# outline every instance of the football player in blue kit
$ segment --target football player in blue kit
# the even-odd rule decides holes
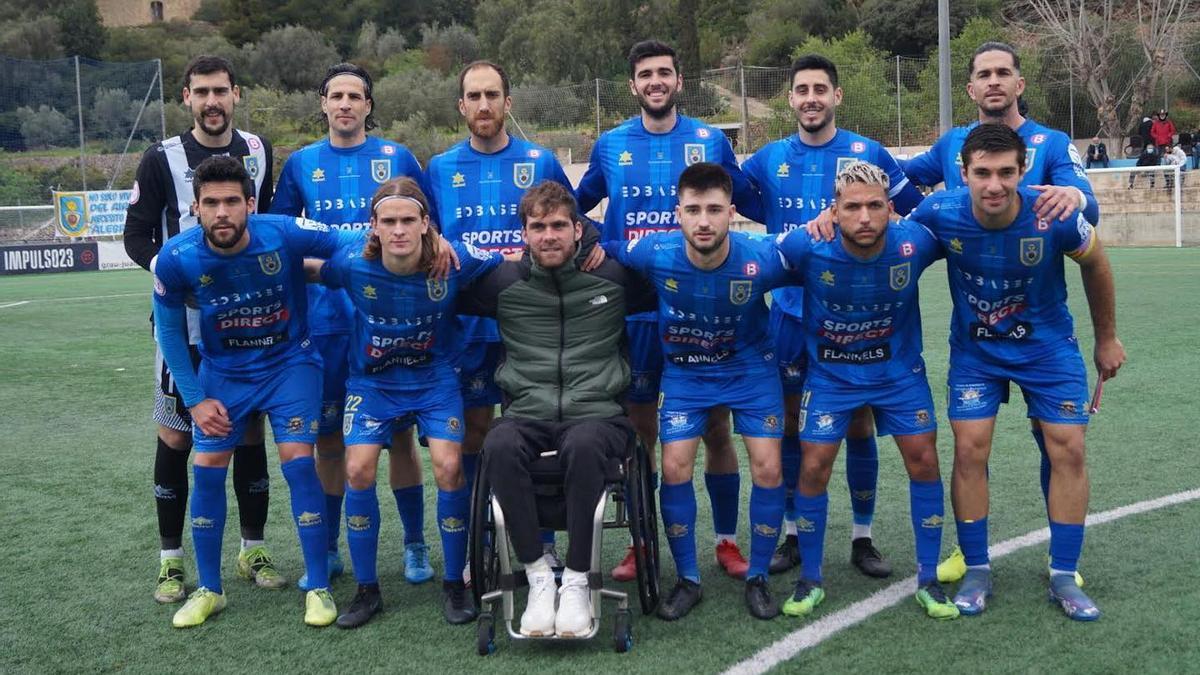
[[[368,72],[355,64],[343,63],[330,67],[320,88],[321,108],[329,129],[328,136],[291,154],[283,167],[270,212],[310,218],[342,230],[365,230],[369,225],[371,194],[392,177],[408,176],[420,180],[424,177],[418,161],[405,146],[366,134],[376,126],[372,114],[374,105],[372,80]],[[329,532],[328,554],[331,577],[341,574],[344,567],[337,549],[346,478],[345,451],[342,436],[342,414],[348,370],[348,348],[354,313],[347,294],[316,284],[308,285],[310,333],[323,362],[322,414],[317,445],[317,467],[326,496]],[[405,577],[411,583],[421,583],[433,577],[424,536],[424,501],[420,461],[406,425],[391,439],[389,469],[391,486],[404,527]],[[304,576],[297,582],[302,590],[309,586]]]
[[[573,189],[553,151],[507,133],[504,122],[512,106],[509,77],[500,65],[486,61],[474,61],[460,71],[458,109],[465,119],[471,136],[431,159],[425,175],[431,218],[448,240],[469,244],[484,250],[507,254],[523,251],[524,244],[518,208],[521,198],[531,186],[549,179]],[[465,436],[463,442],[463,470],[469,485],[474,479],[478,455],[501,395],[493,377],[504,351],[494,319],[461,315],[463,349],[459,358],[458,369],[465,409]],[[558,563],[553,531],[542,532],[544,549]]]
[[[1001,42],[987,42],[978,47],[969,64],[967,92],[979,109],[978,121],[945,133],[928,151],[904,163],[904,169],[909,178],[918,184],[932,186],[944,182],[947,189],[961,187],[961,148],[968,133],[981,124],[996,123],[1005,125],[1017,132],[1027,147],[1022,185],[1032,187],[1040,192],[1033,208],[1038,216],[1048,219],[1065,219],[1077,208],[1093,226],[1099,223],[1098,205],[1077,150],[1066,133],[1045,127],[1023,116],[1019,110],[1019,100],[1026,84],[1020,73],[1019,57],[1011,46]],[[1048,501],[1050,465],[1043,434],[1036,420],[1031,420],[1031,430],[1041,456],[1041,484],[1044,497]],[[959,580],[966,571],[961,551],[956,549],[939,569],[939,576],[943,582]],[[1082,586],[1082,577],[1076,576]]]
[[[825,57],[809,53],[793,61],[788,99],[797,121],[797,134],[764,146],[744,163],[742,169],[761,195],[764,220],[768,233],[781,234],[803,226],[826,212],[835,200],[834,181],[840,170],[853,161],[865,161],[882,169],[889,177],[888,197],[900,215],[906,215],[922,198],[886,149],[877,142],[836,126],[836,112],[843,98],[836,66]],[[801,466],[801,447],[797,424],[807,365],[803,294],[799,288],[780,288],[772,293],[771,324],[785,397],[785,426],[782,446],[784,481],[789,492],[784,539],[772,560],[771,573],[779,573],[795,567],[800,561],[793,497]],[[879,460],[870,407],[863,407],[855,413],[846,435],[846,474],[853,515],[851,563],[869,577],[888,577],[892,567],[873,544],[872,533]]]
[[[935,575],[944,518],[944,495],[938,463],[934,406],[925,371],[917,280],[924,269],[943,255],[935,237],[921,225],[908,220],[889,225],[893,211],[889,195],[889,176],[875,164],[854,160],[836,174],[832,214],[841,234],[835,241],[813,241],[805,230],[778,235],[781,253],[803,283],[805,315],[804,328],[809,366],[798,417],[804,457],[795,496],[802,570],[791,597],[783,604],[782,612],[796,617],[809,614],[823,601],[822,568],[828,506],[827,486],[836,456],[855,410],[869,404],[882,434],[893,435],[909,476],[910,511],[918,566],[916,599],[931,618],[956,619],[959,610],[947,597]]]
[[[667,621],[684,617],[702,598],[695,539],[697,505],[692,480],[698,446],[711,410],[724,406],[732,410],[735,430],[742,435],[750,460],[752,487],[749,507],[751,538],[749,566],[745,576],[745,600],[752,617],[772,619],[780,610],[767,585],[768,567],[778,536],[785,504],[780,472],[783,401],[767,320],[766,291],[793,281],[772,241],[728,229],[735,211],[732,202],[733,186],[729,174],[718,164],[698,163],[682,171],[678,182],[677,231],[652,233],[627,242],[611,241],[604,245],[609,255],[650,280],[659,298],[657,332],[665,358],[660,419],[663,448],[660,500],[664,527],[679,578],[675,586],[659,604],[658,615]]]
[[[645,41],[634,45],[629,53],[630,89],[641,108],[641,114],[602,134],[592,149],[589,166],[576,191],[581,213],[587,213],[607,197],[601,236],[602,242],[626,242],[652,233],[678,230],[676,184],[683,169],[699,162],[719,163],[733,179],[733,201],[745,216],[758,219],[758,199],[743,175],[729,142],[721,130],[677,112],[676,98],[684,86],[675,51],[659,41]],[[740,484],[737,460],[730,435],[728,411],[720,410],[711,415],[704,436],[707,457],[705,481],[712,505],[718,562],[729,575],[743,579],[748,565],[736,543]],[[658,438],[658,406],[663,365],[662,347],[656,332],[657,317],[652,311],[628,318],[632,381],[626,400],[629,415],[651,455]],[[627,581],[635,578],[634,552],[630,549],[622,562],[611,571],[615,580]]]
[[[396,178],[382,184],[371,201],[370,232],[342,246],[332,259],[319,266],[320,279],[331,288],[345,289],[353,304],[354,318],[343,428],[347,447],[347,486],[346,509],[347,536],[358,589],[349,609],[337,619],[339,628],[360,627],[383,608],[376,566],[380,517],[376,483],[379,454],[397,422],[415,415],[421,435],[428,443],[438,490],[437,517],[445,559],[443,612],[448,623],[459,624],[474,620],[475,612],[461,576],[465,565],[470,494],[461,472],[460,458],[463,429],[463,407],[454,367],[458,346],[454,304],[461,286],[496,267],[504,258],[457,242],[453,244],[462,266],[446,279],[431,278],[430,271],[437,245],[437,232],[430,224],[427,202],[418,184],[410,178]]]
[[[320,361],[308,332],[303,257],[328,257],[336,251],[337,237],[327,226],[313,221],[276,215],[254,215],[253,183],[240,160],[217,155],[198,164],[193,179],[199,225],[169,239],[151,267],[155,277],[153,301],[157,339],[193,419],[194,455],[191,525],[200,585],[172,618],[175,628],[195,627],[225,607],[220,566],[226,511],[225,479],[232,452],[255,412],[268,414],[274,432],[311,588],[306,595],[305,623],[318,627],[332,624],[338,613],[328,589],[327,526],[322,491],[312,455],[320,417]],[[191,365],[182,318],[189,303],[200,311],[200,373]]]
[[[962,147],[962,178],[967,188],[937,193],[927,199],[909,217],[929,227],[945,249],[953,308],[950,338],[951,351],[948,384],[948,413],[956,440],[952,492],[959,543],[968,569],[953,601],[964,615],[981,614],[992,591],[987,543],[989,500],[987,465],[998,407],[1006,398],[1010,382],[1020,386],[1031,419],[1040,423],[1050,464],[1047,511],[1050,524],[1050,596],[1072,620],[1095,620],[1101,613],[1074,578],[1083,543],[1089,491],[1084,442],[1088,416],[1087,374],[1067,306],[1063,256],[1078,262],[1095,332],[1095,366],[1101,380],[1115,376],[1126,356],[1116,333],[1114,286],[1110,264],[1093,226],[1076,210],[1066,220],[1041,218],[1035,210],[1040,191],[1022,185],[1026,148],[1024,140],[1007,125],[988,124],[970,131]]]

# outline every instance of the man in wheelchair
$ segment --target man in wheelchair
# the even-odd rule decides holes
[[[610,259],[586,273],[581,268],[597,237],[592,229],[583,247],[584,229],[573,195],[560,184],[547,181],[528,189],[518,207],[528,256],[518,262],[505,262],[459,298],[461,313],[496,317],[506,354],[495,375],[504,396],[502,416],[494,422],[484,442],[481,471],[503,513],[516,558],[523,564],[530,589],[527,606],[520,620],[520,633],[529,637],[580,637],[589,634],[593,616],[588,578],[592,557],[594,513],[605,488],[610,458],[624,458],[636,435],[619,402],[630,381],[630,368],[622,352],[626,314],[654,308],[653,288]],[[557,452],[558,467],[563,470],[568,551],[559,589],[549,559],[543,554],[531,464],[547,452]]]

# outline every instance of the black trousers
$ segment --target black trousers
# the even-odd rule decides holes
[[[586,571],[590,569],[594,511],[605,485],[606,472],[610,457],[624,457],[636,432],[626,417],[559,422],[515,418],[501,418],[490,428],[483,445],[483,470],[502,509],[517,558],[522,563],[532,563],[543,555],[533,484],[528,466],[545,451],[557,449],[560,466],[564,471],[567,524],[569,542],[566,563],[571,570]]]

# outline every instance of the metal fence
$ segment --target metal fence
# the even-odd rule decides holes
[[[80,57],[43,61],[31,61],[0,56],[0,149],[5,153],[4,162],[17,164],[23,160],[21,151],[37,151],[38,161],[50,171],[56,163],[59,174],[49,177],[52,186],[64,189],[102,189],[112,187],[119,177],[137,164],[136,158],[128,159],[127,155],[141,152],[147,144],[163,137],[166,125],[160,60],[130,63],[104,62]],[[51,160],[72,155],[78,159],[68,169]]]

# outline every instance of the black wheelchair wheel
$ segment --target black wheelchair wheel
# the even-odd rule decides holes
[[[499,559],[495,544],[495,528],[492,516],[490,487],[481,467],[475,478],[472,496],[471,521],[469,531],[469,564],[471,576],[471,585],[476,607],[482,609],[482,595],[498,588],[500,571]]]
[[[494,618],[491,612],[485,612],[480,614],[477,620],[477,638],[476,651],[479,656],[487,656],[495,652],[496,648],[494,637]]]
[[[616,612],[614,623],[614,633],[613,638],[614,650],[618,653],[628,653],[633,647],[632,623],[629,610],[623,609]]]
[[[637,569],[637,580],[640,604],[644,615],[652,614],[656,610],[660,597],[659,574],[659,547],[656,509],[648,455],[639,445],[632,460],[628,487],[626,491],[630,533]]]

